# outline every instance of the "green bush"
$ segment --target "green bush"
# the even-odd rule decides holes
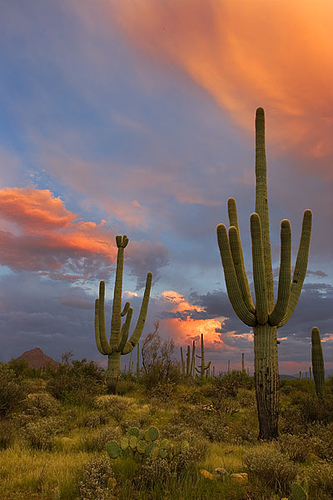
[[[85,434],[80,440],[80,450],[87,452],[100,452],[104,451],[107,443],[112,440],[119,440],[122,435],[119,428],[109,427],[103,427],[105,428],[100,428],[95,431],[90,432]]]
[[[45,417],[58,415],[61,411],[61,406],[59,402],[53,396],[48,393],[38,393],[34,394],[29,394],[25,402],[24,408],[23,410],[25,414],[30,415],[37,418],[40,417]]]
[[[316,463],[312,465],[312,467],[307,470],[307,478],[309,486],[309,492],[312,498],[323,500],[331,500],[333,497],[333,463],[331,462],[329,463]]]
[[[63,420],[59,417],[48,417],[40,419],[28,423],[25,427],[23,431],[23,436],[31,448],[37,450],[51,450],[53,446],[53,437],[58,434],[65,430],[65,425]]]
[[[129,401],[120,396],[116,395],[107,395],[96,398],[95,403],[97,407],[106,411],[110,417],[114,417],[117,422],[121,422],[124,417],[128,411],[132,404],[131,401]]]
[[[308,436],[303,435],[297,436],[290,434],[284,434],[279,437],[278,442],[280,451],[291,459],[295,462],[305,462],[311,452],[311,443]]]
[[[250,451],[245,454],[243,460],[248,470],[250,480],[260,484],[263,488],[270,487],[273,491],[288,495],[292,482],[296,479],[297,471],[295,464],[285,454],[281,453],[274,444],[262,444],[261,446]]]
[[[81,361],[73,361],[73,365],[61,365],[54,375],[52,379],[47,382],[46,389],[52,396],[64,403],[80,405],[93,406],[95,397],[105,391],[104,371],[92,361],[88,362],[84,359]]]
[[[17,409],[21,408],[26,398],[27,394],[26,388],[21,378],[17,377],[17,376],[13,370],[9,368],[9,366],[3,363],[0,363],[0,418],[5,418],[12,412]]]
[[[80,497],[81,500],[108,500],[115,498],[113,494],[116,483],[114,478],[114,474],[110,460],[105,457],[100,458],[92,458],[84,467],[82,478],[79,485]]]
[[[16,430],[14,422],[10,420],[6,419],[0,419],[0,450],[3,450],[9,448],[14,442],[16,434]]]

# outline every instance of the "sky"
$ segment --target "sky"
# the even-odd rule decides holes
[[[332,168],[333,152],[333,6],[331,0],[248,0],[70,0],[0,0],[0,361],[8,361],[37,346],[57,361],[65,351],[72,351],[75,359],[86,358],[104,364],[106,359],[96,349],[94,335],[94,304],[101,278],[106,281],[107,323],[110,327],[116,256],[115,235],[127,234],[130,241],[125,251],[124,296],[134,309],[131,333],[140,308],[147,272],[153,272],[153,286],[143,338],[152,331],[157,320],[162,339],[175,339],[175,357],[179,359],[180,346],[185,347],[204,334],[207,359],[220,371],[226,371],[229,359],[234,370],[241,367],[241,353],[245,354],[246,368],[253,372],[253,331],[236,317],[228,300],[216,237],[216,224],[227,223],[227,198],[236,198],[247,273],[252,282],[252,265],[249,218],[254,209],[254,118],[256,107],[265,108],[271,243],[276,289],[280,254],[280,221],[287,217],[292,223],[293,265],[297,253],[303,210],[313,210],[313,230],[308,270],[299,303],[290,321],[278,331],[280,373],[291,374],[308,371],[311,361],[311,328],[316,325],[321,332],[326,370],[333,370]],[[130,356],[123,356],[123,366]]]

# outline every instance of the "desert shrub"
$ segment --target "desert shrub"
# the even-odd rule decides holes
[[[254,413],[248,413],[247,415],[242,415],[240,419],[233,422],[230,425],[228,429],[228,439],[232,442],[238,445],[242,445],[248,443],[254,443],[257,439],[259,432],[257,415]]]
[[[110,441],[116,440],[120,440],[122,435],[120,429],[117,427],[105,427],[96,430],[96,431],[85,434],[80,440],[80,450],[87,452],[101,452],[105,450],[106,444]]]
[[[33,371],[30,367],[27,361],[23,359],[12,359],[8,364],[9,368],[13,370],[15,373],[17,377],[21,377],[22,378],[27,377],[31,377],[33,373]]]
[[[47,381],[42,378],[41,378],[35,377],[37,378],[32,378],[24,379],[24,381],[26,388],[28,394],[31,394],[45,392],[45,388]]]
[[[221,442],[226,440],[228,435],[227,419],[226,415],[223,415],[217,412],[212,405],[204,405],[200,407],[182,406],[181,405],[171,421],[174,424],[185,424],[192,429],[199,431],[201,435],[211,441]]]
[[[318,423],[308,426],[307,431],[305,438],[308,440],[311,451],[313,453],[320,458],[324,460],[333,460],[333,423],[326,426],[324,426]]]
[[[11,412],[20,408],[23,404],[27,395],[26,388],[21,378],[17,377],[14,371],[7,365],[3,363],[0,363],[0,418],[4,418],[8,416]]]
[[[117,394],[121,396],[123,396],[130,393],[135,392],[139,390],[141,386],[138,383],[136,379],[132,378],[129,379],[124,377],[122,374],[117,384]]]
[[[108,500],[115,498],[113,494],[116,483],[111,463],[109,459],[105,457],[100,458],[92,458],[84,467],[82,478],[79,485],[80,497],[81,500]]]
[[[296,392],[301,392],[311,394],[315,394],[314,386],[314,382],[309,379],[303,379],[296,378],[292,379],[280,379],[280,390],[281,394],[286,395],[290,395]]]
[[[289,434],[284,434],[279,437],[278,443],[280,451],[291,459],[295,462],[304,462],[308,457],[311,452],[311,444],[308,437],[304,435],[297,436]]]
[[[59,434],[65,430],[64,420],[59,417],[56,417],[48,417],[32,421],[27,424],[22,432],[25,439],[31,448],[38,450],[51,450],[53,446],[53,436]]]
[[[159,483],[165,483],[168,479],[174,475],[174,473],[171,467],[169,460],[158,457],[156,458],[149,458],[145,460],[141,467],[141,472],[140,479],[144,482],[146,486],[150,487]]]
[[[212,390],[211,397],[218,400],[222,397],[226,397],[227,396],[235,398],[240,388],[251,390],[254,388],[254,379],[245,372],[239,371],[231,371],[231,372],[219,375],[219,376],[212,379]]]
[[[205,458],[208,448],[208,441],[202,436],[195,431],[184,424],[173,424],[169,423],[165,428],[161,434],[164,438],[169,438],[172,440],[183,441],[187,441],[189,444],[189,449],[185,457],[190,457],[190,460],[195,462],[203,460]]]
[[[309,492],[312,496],[312,498],[317,498],[323,500],[329,500],[333,498],[333,463],[314,463],[311,468],[307,469],[307,477],[309,488]]]
[[[281,453],[274,444],[264,444],[246,453],[243,458],[244,463],[248,470],[250,481],[261,484],[263,488],[268,487],[277,492],[280,492],[286,494],[290,489],[291,485],[297,474],[297,470],[295,465],[285,454]]]
[[[251,409],[256,408],[256,396],[254,390],[251,390],[243,388],[239,388],[237,396],[237,400],[239,404],[242,408],[246,408]]]
[[[14,442],[16,435],[16,430],[14,422],[10,420],[6,419],[0,419],[0,450],[3,450],[9,448]]]
[[[100,394],[105,390],[104,371],[92,361],[88,362],[84,359],[80,361],[73,361],[72,365],[66,364],[61,365],[54,375],[52,379],[47,382],[46,390],[57,399],[66,403],[80,405],[93,406],[95,397]]]
[[[106,412],[104,411],[91,411],[83,417],[83,419],[82,426],[85,427],[95,429],[99,427],[108,423],[108,416]]]
[[[301,418],[302,422],[307,423],[320,422],[323,424],[327,424],[333,421],[333,395],[329,394],[322,399],[318,398],[315,394],[310,394],[300,391],[296,391],[290,394],[290,409],[291,413],[295,412],[298,414],[298,418]]]
[[[143,367],[142,374],[140,381],[144,386],[146,390],[150,394],[151,389],[161,384],[177,384],[181,381],[181,376],[178,363],[173,359],[174,349],[174,340],[163,341],[159,334],[159,323],[156,321],[154,332],[147,335],[142,344],[142,361]]]
[[[36,417],[43,417],[59,415],[61,410],[61,406],[59,402],[53,396],[48,393],[37,393],[35,394],[29,394],[25,402],[24,409],[24,413]]]
[[[95,403],[97,407],[103,409],[107,412],[109,416],[115,418],[119,423],[132,405],[131,401],[120,396],[114,395],[106,395],[96,398]]]

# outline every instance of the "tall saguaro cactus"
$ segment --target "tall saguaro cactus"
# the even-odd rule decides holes
[[[318,327],[313,327],[311,332],[312,352],[312,366],[313,376],[315,384],[316,393],[319,398],[323,398],[324,382],[325,377],[324,368],[324,362],[320,334]]]
[[[99,297],[95,302],[95,335],[97,347],[101,354],[108,356],[108,365],[106,373],[108,390],[109,393],[114,394],[116,390],[116,386],[120,371],[120,365],[121,355],[125,355],[131,352],[138,343],[143,330],[147,313],[152,280],[152,274],[149,272],[147,276],[145,289],[140,312],[135,328],[129,340],[128,340],[130,324],[132,316],[133,310],[128,301],[121,310],[124,250],[127,245],[129,240],[126,235],[122,236],[117,235],[116,242],[118,249],[116,274],[113,303],[112,307],[111,328],[110,340],[107,339],[105,323],[105,282],[101,280],[99,290]],[[126,317],[122,326],[122,317]]]
[[[265,145],[265,124],[264,109],[258,108],[256,112],[256,159],[255,163],[256,185],[256,198],[255,211],[250,218],[252,246],[253,275],[255,294],[255,304],[253,302],[245,269],[239,229],[235,198],[228,199],[228,210],[230,225],[228,232],[224,224],[217,225],[217,236],[229,299],[238,317],[247,325],[254,328],[255,382],[259,425],[259,439],[269,440],[278,437],[278,382],[277,328],[283,326],[290,318],[297,304],[306,273],[311,233],[312,214],[309,209],[304,212],[300,243],[293,275],[291,278],[291,228],[289,220],[285,219],[281,221],[281,254],[277,300],[274,299],[273,280],[269,226],[269,215],[267,193],[267,175]]]

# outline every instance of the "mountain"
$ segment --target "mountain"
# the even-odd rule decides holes
[[[56,368],[61,364],[57,362],[50,357],[44,354],[40,348],[36,347],[34,349],[26,351],[19,357],[16,359],[21,359],[26,360],[31,368],[41,368],[51,366]]]

